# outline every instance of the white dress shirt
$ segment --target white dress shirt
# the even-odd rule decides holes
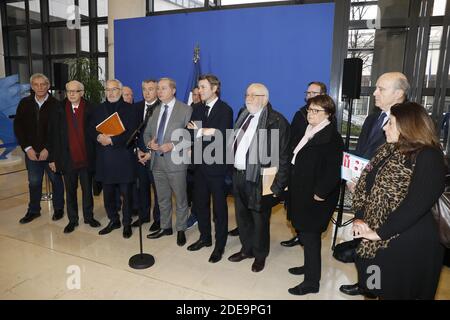
[[[158,119],[158,123],[156,133],[156,138],[157,138],[159,127],[161,120],[163,114],[165,109],[165,105],[167,105],[168,106],[167,115],[165,123],[164,131],[163,132],[163,136],[165,135],[165,131],[171,115],[172,111],[173,111],[176,100],[174,97],[169,103],[165,104],[162,101],[161,103],[161,107]]]
[[[251,143],[254,136],[256,132],[260,116],[264,108],[252,115],[255,116],[251,120],[249,125],[237,148],[234,161],[234,167],[239,170],[246,170],[246,156]],[[249,114],[242,123],[241,127],[242,126],[251,114]],[[238,137],[240,129],[236,135]],[[236,143],[237,141],[233,142]],[[233,146],[234,148],[234,143]]]

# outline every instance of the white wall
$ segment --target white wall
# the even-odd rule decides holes
[[[113,79],[115,77],[114,66],[114,19],[120,19],[138,17],[144,17],[146,12],[146,4],[145,0],[133,0],[129,1],[117,0],[109,0],[108,3],[108,59],[109,79]]]

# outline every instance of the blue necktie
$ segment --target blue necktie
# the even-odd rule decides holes
[[[164,105],[164,111],[159,124],[157,135],[157,143],[158,145],[162,145],[164,140],[163,141],[164,136],[164,132],[166,121],[168,110],[168,105]]]
[[[370,133],[368,141],[371,141],[379,132],[383,132],[382,131],[384,120],[386,117],[387,116],[385,112],[382,112],[379,116],[377,120],[374,124]]]

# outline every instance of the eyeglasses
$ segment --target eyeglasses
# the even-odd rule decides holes
[[[322,109],[318,109],[308,108],[306,109],[308,113],[317,114],[321,112],[326,112],[326,110]]]
[[[252,99],[256,97],[263,97],[266,95],[264,94],[245,94],[245,98],[252,98]]]
[[[310,96],[316,96],[322,93],[320,92],[307,91],[303,93],[305,93],[305,95]]]
[[[105,92],[116,92],[120,90],[120,88],[116,87],[114,88],[107,88],[106,87]]]
[[[66,93],[69,94],[73,94],[83,92],[83,90],[66,90]]]

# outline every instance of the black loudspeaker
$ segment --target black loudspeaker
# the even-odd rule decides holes
[[[55,63],[53,64],[54,76],[54,81],[55,89],[58,90],[65,90],[65,86],[68,81],[68,65],[63,63]]]
[[[344,60],[343,76],[342,87],[342,97],[349,99],[359,99],[361,91],[361,84],[362,72],[363,60],[359,58],[348,58]]]

